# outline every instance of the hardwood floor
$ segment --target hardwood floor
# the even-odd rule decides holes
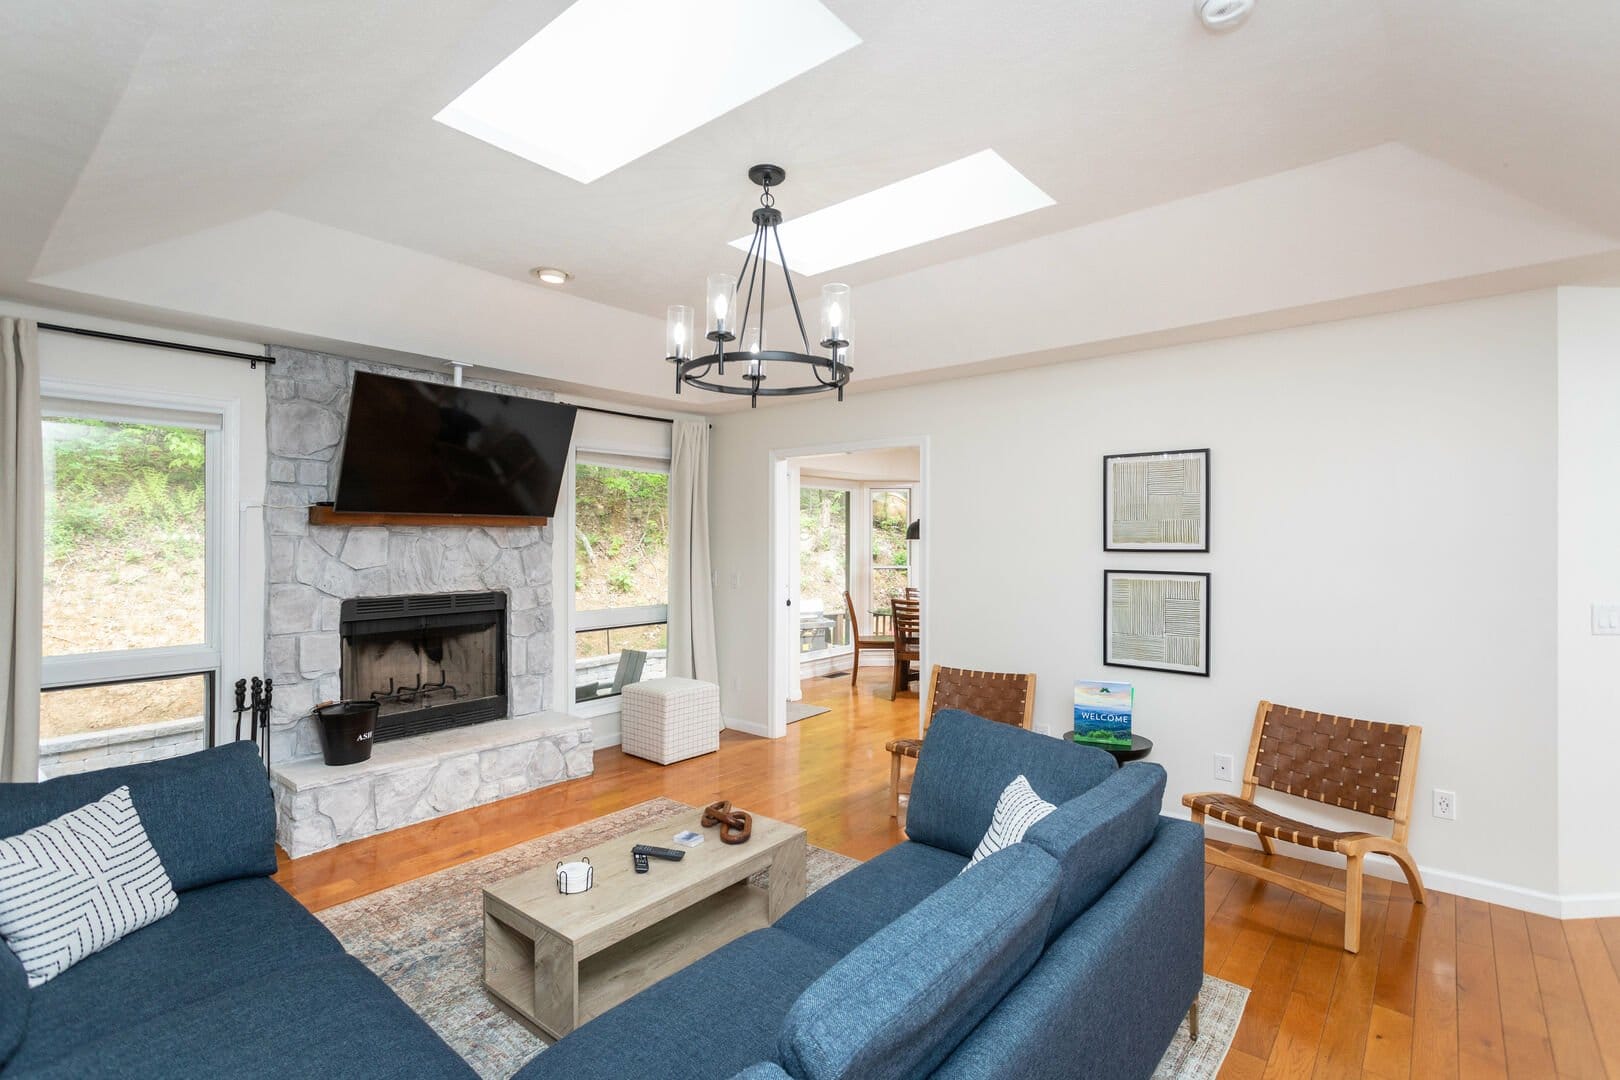
[[[1315,902],[1224,869],[1206,870],[1206,971],[1251,989],[1251,997],[1221,1077],[1239,1080],[1276,1077],[1423,1080],[1430,1078],[1620,1078],[1620,919],[1559,921],[1432,891],[1429,905],[1414,905],[1405,886],[1369,877],[1360,955],[1342,952],[1340,915]],[[916,731],[917,693],[884,698],[889,668],[878,664],[853,692],[847,678],[804,680],[805,702],[828,706],[831,712],[791,725],[787,738],[772,741],[723,732],[720,753],[662,768],[610,749],[596,752],[594,775],[282,864],[276,878],[308,908],[321,909],[658,796],[700,806],[723,796],[755,812],[802,824],[812,844],[866,859],[903,840],[903,831],[887,814],[888,757],[883,740]],[[1343,872],[1279,856],[1270,864],[1296,876],[1342,885]],[[1259,853],[1232,848],[1240,857],[1259,861]]]

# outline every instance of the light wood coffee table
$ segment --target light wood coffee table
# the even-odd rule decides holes
[[[484,889],[484,986],[494,996],[549,1037],[559,1038],[650,985],[748,932],[768,926],[806,895],[806,833],[801,827],[754,815],[751,840],[741,845],[721,844],[717,829],[702,829],[697,809],[570,856],[566,861],[587,857],[594,868],[594,886],[583,894],[559,894],[553,862]],[[634,874],[630,850],[637,843],[686,851],[680,862],[651,859],[648,874]],[[705,833],[705,843],[683,850],[672,837],[684,828]],[[768,889],[752,887],[747,878],[769,868]]]

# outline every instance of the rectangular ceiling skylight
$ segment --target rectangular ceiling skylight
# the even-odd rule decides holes
[[[858,45],[860,38],[816,0],[578,0],[437,114],[435,120],[581,182],[591,182]]]
[[[1052,205],[1054,200],[992,150],[988,149],[796,218],[789,217],[777,230],[793,271],[811,276]],[[752,234],[733,241],[731,246],[746,252],[752,241]],[[773,262],[779,259],[773,244],[767,255]],[[785,193],[778,196],[778,206],[789,206]]]

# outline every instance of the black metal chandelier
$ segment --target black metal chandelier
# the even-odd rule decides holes
[[[763,189],[759,208],[753,211],[754,236],[738,275],[715,273],[707,278],[704,339],[713,343],[713,351],[695,355],[693,309],[680,304],[667,308],[666,359],[675,366],[677,394],[685,384],[702,390],[750,397],[753,408],[761,397],[806,395],[835,390],[840,402],[853,370],[849,364],[850,288],[843,284],[827,284],[822,288],[819,344],[829,355],[813,354],[794,285],[777,230],[783,219],[770,190],[785,180],[784,168],[762,163],[749,169],[748,178]],[[773,243],[804,351],[768,349],[764,326],[769,270],[767,253]],[[731,381],[724,381],[728,364],[732,367]]]

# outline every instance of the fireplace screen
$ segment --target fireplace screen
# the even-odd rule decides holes
[[[376,741],[503,718],[507,711],[506,660],[506,596],[492,592],[361,598],[344,601],[341,614],[341,686],[345,700],[375,700],[380,704]]]

